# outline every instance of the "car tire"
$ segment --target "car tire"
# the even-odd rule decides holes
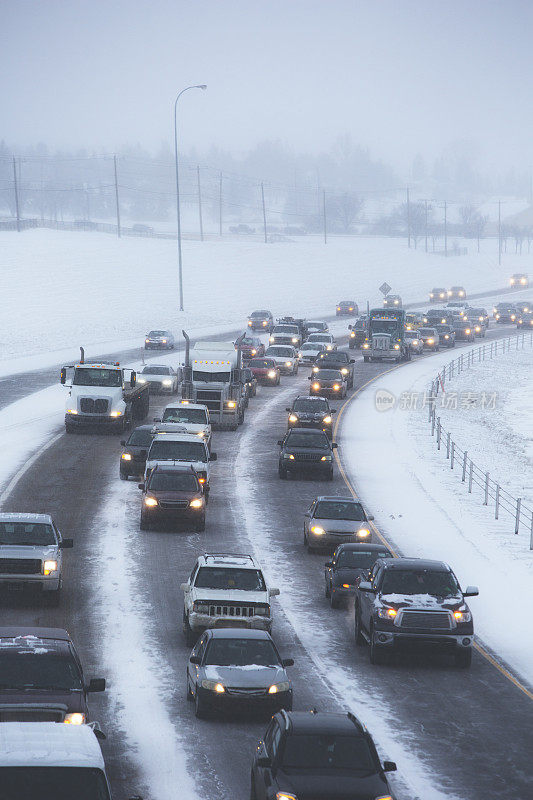
[[[192,692],[191,691],[189,683],[188,673],[186,670],[186,698],[188,702],[190,702],[194,701],[194,696]]]
[[[455,665],[460,668],[470,668],[472,660],[472,649],[468,648],[457,652],[454,657]]]
[[[205,701],[201,699],[198,690],[198,686],[196,686],[195,697],[194,696],[195,708],[195,714],[196,718],[201,719],[206,719],[209,715],[209,711],[208,706]]]
[[[128,479],[128,475],[123,473],[122,471],[119,472],[120,480],[127,481]]]
[[[74,426],[66,424],[65,425],[65,430],[66,434],[72,434],[74,431]]]
[[[354,620],[354,638],[356,646],[363,646],[366,640],[365,639],[362,632],[362,626],[360,612],[357,605],[355,609]]]
[[[374,639],[373,632],[371,629],[370,634],[370,649],[369,651],[370,663],[374,665],[378,665],[383,664],[386,658],[383,648],[375,644]]]
[[[204,516],[201,520],[196,523],[195,528],[196,532],[204,532],[206,528],[206,523],[205,514]]]

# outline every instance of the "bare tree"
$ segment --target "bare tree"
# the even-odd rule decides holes
[[[354,193],[349,192],[345,192],[341,194],[331,197],[329,201],[329,210],[328,217],[337,222],[341,230],[346,233],[350,233],[353,225],[356,221],[364,206],[364,201]]]

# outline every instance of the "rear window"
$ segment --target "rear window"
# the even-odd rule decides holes
[[[333,734],[303,734],[287,736],[282,761],[284,768],[297,770],[308,769],[315,771],[332,770],[332,771],[343,770],[350,772],[373,774],[377,771],[366,739],[361,736]]]
[[[141,375],[167,375],[171,374],[169,366],[151,366],[149,367],[145,367],[142,371]]]

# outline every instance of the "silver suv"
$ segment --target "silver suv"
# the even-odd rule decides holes
[[[50,515],[27,513],[0,513],[0,586],[28,586],[43,591],[54,605],[59,602],[62,584],[62,550],[73,546],[73,539],[63,539]]]
[[[272,611],[270,602],[272,597],[280,594],[279,588],[268,588],[260,566],[251,555],[206,553],[198,558],[188,581],[180,585],[184,595],[183,625],[187,643],[194,644],[200,633],[209,628],[229,627],[262,629],[270,633],[272,628]]]

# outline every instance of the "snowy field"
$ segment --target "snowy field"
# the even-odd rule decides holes
[[[431,380],[444,363],[440,353],[385,375],[368,386],[348,408],[342,419],[342,458],[364,503],[375,515],[377,527],[402,555],[440,559],[451,565],[463,587],[471,583],[479,586],[480,596],[471,600],[477,635],[489,649],[497,653],[533,686],[533,620],[529,615],[509,614],[509,608],[521,608],[530,591],[533,578],[533,551],[529,551],[529,533],[523,530],[517,537],[513,532],[513,520],[505,514],[496,522],[493,510],[483,506],[480,494],[470,495],[455,472],[451,472],[441,452],[437,454],[427,421],[427,409],[405,410],[398,404],[387,411],[376,411],[376,392],[386,390],[399,399],[404,392],[423,394]],[[503,406],[494,414],[495,436],[502,437],[507,426],[511,437],[519,434],[510,418],[529,399],[525,381],[517,380],[531,363],[531,354],[525,352],[522,370],[521,355],[513,356],[515,366],[500,367],[500,362],[493,361],[494,376],[485,378],[487,384],[498,389]],[[497,457],[496,448],[482,451],[487,440],[485,425],[481,421],[470,426],[468,443],[478,461]],[[524,468],[515,461],[513,445],[500,452],[499,477],[517,485],[527,479],[517,473]],[[515,398],[510,385],[521,385]],[[463,429],[466,440],[469,421],[465,419]],[[531,453],[531,433],[527,446]],[[471,386],[479,387],[473,378]],[[504,385],[497,384],[500,376]]]
[[[498,267],[494,241],[483,242],[486,253],[448,258],[408,249],[404,240],[350,237],[333,239],[326,245],[316,239],[267,244],[246,241],[188,242],[183,243],[185,314],[178,311],[176,241],[118,238],[91,232],[65,232],[34,230],[21,233],[0,232],[2,267],[0,286],[3,308],[0,341],[0,363],[22,356],[35,355],[93,346],[134,347],[150,328],[169,328],[177,334],[184,329],[238,328],[253,308],[269,307],[275,315],[290,313],[309,317],[333,313],[339,299],[354,299],[360,304],[381,302],[378,287],[384,280],[408,302],[424,301],[433,285],[464,284],[468,292],[506,286],[511,272],[527,269],[528,256],[505,256],[505,266]],[[61,354],[52,363],[62,360]]]

